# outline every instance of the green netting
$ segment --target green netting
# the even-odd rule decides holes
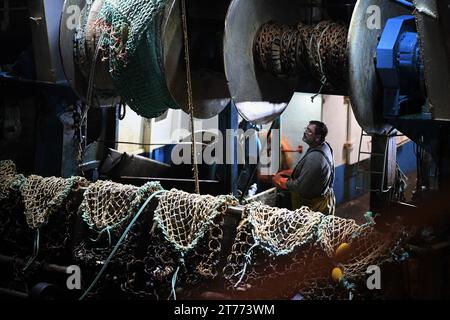
[[[159,116],[169,108],[179,108],[170,94],[165,79],[163,68],[163,45],[161,33],[161,24],[167,0],[107,0],[103,5],[98,17],[96,24],[103,32],[101,43],[104,58],[109,59],[110,71],[114,84],[121,96],[133,110],[143,117],[150,118]]]

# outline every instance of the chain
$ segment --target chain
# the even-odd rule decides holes
[[[309,73],[320,82],[321,86],[319,93],[325,88],[332,90],[340,90],[346,87],[347,57],[346,53],[347,33],[347,28],[340,23],[329,21],[323,21],[315,25],[307,25],[300,22],[295,26],[289,26],[271,21],[262,25],[258,31],[254,43],[254,57],[262,69],[280,78],[286,78],[305,73]]]

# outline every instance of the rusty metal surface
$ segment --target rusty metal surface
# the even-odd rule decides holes
[[[382,88],[377,79],[375,64],[376,51],[379,37],[380,37],[387,20],[393,17],[412,13],[403,7],[388,0],[359,0],[356,5],[353,13],[349,31],[348,40],[349,78],[349,94],[353,111],[358,122],[367,133],[386,134],[392,127],[383,120],[382,97]],[[372,14],[369,6],[377,6],[380,10],[380,16],[381,28],[368,28],[368,21]]]
[[[187,93],[187,87],[184,56],[182,26],[181,23],[181,10],[179,0],[173,0],[167,5],[163,21],[162,30],[164,46],[164,71],[168,87],[171,94],[175,100],[185,112],[188,112]],[[206,69],[197,70],[192,68],[191,72],[193,100],[194,104],[194,117],[204,119],[210,118],[220,113],[230,101],[230,94],[228,90],[225,74]],[[196,52],[191,52],[192,56]]]
[[[448,1],[440,1],[439,6],[440,12],[438,12],[438,6],[435,0],[415,0],[414,3],[418,9],[415,13],[418,32],[419,32],[420,49],[424,64],[424,68],[425,82],[432,114],[434,119],[439,120],[450,120],[450,60],[449,44],[448,11]]]

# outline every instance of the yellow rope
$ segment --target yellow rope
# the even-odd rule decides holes
[[[186,69],[187,85],[188,103],[188,107],[190,118],[191,142],[191,157],[193,165],[194,174],[195,182],[195,191],[198,195],[200,193],[198,168],[196,158],[196,147],[195,143],[194,122],[194,109],[192,95],[192,88],[191,81],[190,66],[189,49],[187,29],[186,14],[186,9],[185,0],[181,0],[182,10],[182,17],[184,40],[185,55]]]

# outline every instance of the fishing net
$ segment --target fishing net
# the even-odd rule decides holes
[[[79,177],[73,177],[66,179],[55,177],[50,177],[46,178],[35,175],[30,175],[20,189],[23,199],[25,207],[25,212],[24,212],[28,226],[32,229],[37,229],[47,222],[50,216],[61,208],[68,195],[73,188],[77,188],[82,185],[86,186],[88,183],[86,179]]]
[[[99,13],[95,24],[99,34],[103,34],[100,40],[100,47],[103,59],[109,60],[109,71],[118,92],[131,108],[140,115],[147,118],[151,118],[159,116],[169,108],[177,108],[177,104],[172,98],[167,87],[165,80],[163,64],[164,59],[163,52],[163,44],[161,28],[162,21],[168,0],[106,0]]]
[[[15,175],[16,173],[16,167],[14,162],[10,160],[1,160],[0,163],[0,176]]]
[[[306,206],[294,211],[269,207],[256,202],[246,206],[244,218],[238,228],[236,238],[224,269],[224,275],[229,290],[239,298],[290,298],[299,292],[305,299],[344,299],[357,294],[357,285],[370,265],[379,265],[388,259],[400,257],[402,253],[400,243],[408,237],[401,228],[395,227],[391,232],[382,234],[375,230],[373,223],[369,222],[363,225],[357,225],[354,221],[310,211]]]
[[[2,254],[17,254],[27,252],[27,240],[31,238],[32,234],[27,234],[27,229],[22,211],[19,191],[21,186],[26,180],[24,176],[16,173],[16,167],[13,161],[9,160],[1,160],[0,165],[0,247]]]
[[[0,202],[7,200],[12,198],[13,194],[17,193],[21,186],[26,180],[24,176],[16,173],[16,167],[14,162],[10,160],[2,160],[0,163]]]
[[[112,247],[127,230],[123,243],[113,257],[95,290],[91,290],[90,298],[101,297],[158,299],[178,296],[188,298],[211,288],[211,281],[220,282],[226,293],[236,298],[289,298],[299,293],[304,299],[342,299],[367,297],[366,272],[370,265],[380,266],[387,261],[398,261],[405,257],[402,244],[412,235],[404,226],[389,223],[383,232],[376,230],[373,220],[359,226],[355,221],[313,212],[306,207],[294,211],[270,207],[257,202],[246,205],[236,229],[224,223],[230,218],[229,207],[238,205],[234,197],[191,194],[174,189],[164,192],[157,203],[141,208],[145,200],[162,189],[159,183],[148,183],[140,188],[102,180],[90,185],[84,178],[45,178],[33,175],[24,180],[20,188],[25,214],[17,214],[21,219],[11,219],[7,227],[15,232],[7,237],[25,236],[29,256],[33,241],[32,230],[36,232],[34,249],[28,265],[40,254],[48,262],[66,265],[75,263],[83,269],[84,286],[95,277],[111,253]],[[0,178],[15,176],[14,163],[0,162]],[[141,214],[133,225],[128,224],[140,210]],[[76,211],[79,215],[81,226],[76,226]],[[232,245],[226,244],[226,236],[232,240]],[[75,227],[82,229],[74,232]]]
[[[90,183],[84,178],[75,176],[68,179],[53,177],[43,177],[35,175],[30,175],[20,189],[24,207],[24,214],[28,228],[35,232],[34,241],[34,245],[29,242],[29,248],[33,248],[33,252],[29,261],[30,264],[39,255],[48,262],[65,264],[71,261],[71,253],[70,248],[76,212],[79,205],[79,189],[85,187]]]
[[[154,192],[161,189],[160,183],[148,183],[140,188],[132,185],[125,185],[109,181],[98,181],[95,183],[91,184],[85,192],[83,201],[81,204],[80,209],[83,218],[87,225],[94,231],[100,232],[107,229],[113,230],[121,226],[123,222],[139,209],[139,206]]]
[[[153,238],[147,252],[146,263],[146,270],[151,276],[159,292],[159,296],[170,293],[176,298],[175,288],[181,289],[186,288],[195,289],[218,276],[219,272],[218,267],[222,249],[224,216],[228,206],[237,204],[236,198],[228,196],[216,196],[191,194],[173,189],[161,196],[154,217]]]
[[[75,260],[91,275],[96,275],[110,254],[113,247],[122,235],[131,220],[146,200],[155,192],[163,189],[158,182],[150,182],[140,187],[107,181],[97,181],[86,190],[79,211],[84,223],[86,236],[78,240],[73,252]],[[152,222],[149,218],[151,211],[147,208],[133,225],[122,244],[113,257],[106,272],[93,291],[89,294],[91,298],[107,293],[119,297],[124,293],[137,297],[147,297],[151,294],[142,293],[133,287],[133,281],[129,279],[135,276],[135,269],[142,265],[141,261],[146,245],[140,247],[148,241],[148,232],[143,231],[143,225],[147,226]],[[92,280],[87,276],[85,280]]]

